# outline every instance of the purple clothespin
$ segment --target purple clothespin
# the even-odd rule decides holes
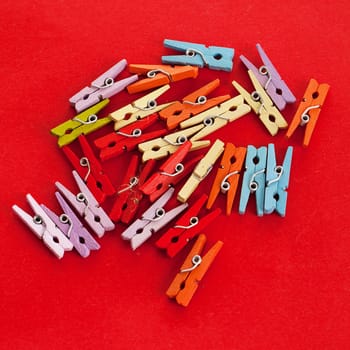
[[[166,192],[148,209],[144,213],[140,219],[138,219],[133,223],[122,233],[121,237],[126,240],[130,240],[131,246],[133,250],[137,249],[140,246],[148,239],[152,236],[152,234],[158,231],[163,227],[184,210],[187,208],[188,204],[186,203],[180,205],[166,212],[164,208],[165,205],[169,200],[174,192],[174,188],[171,188]]]
[[[263,63],[263,65],[258,68],[255,66],[243,55],[239,56],[241,60],[247,68],[247,69],[252,71],[260,83],[264,88],[273,101],[276,106],[279,110],[283,110],[287,103],[294,103],[296,99],[292,92],[283,80],[264,51],[260,44],[256,44],[257,49]]]
[[[69,101],[75,108],[78,113],[95,104],[120,92],[130,84],[138,80],[138,75],[133,75],[124,79],[115,82],[115,78],[124,70],[127,65],[127,61],[124,58],[115,65],[104,73],[91,83],[91,87],[86,87],[81,90],[76,94],[69,99]]]
[[[114,224],[99,204],[86,185],[74,169],[72,172],[80,192],[76,195],[69,191],[65,186],[58,182],[55,183],[60,192],[63,194],[68,201],[75,209],[85,220],[93,231],[97,234],[98,237],[102,237],[106,231],[110,231],[116,228]]]
[[[75,248],[81,256],[85,258],[89,256],[91,250],[98,250],[100,247],[99,243],[93,238],[78,218],[59,192],[55,192],[56,197],[64,213],[59,216],[52,211],[44,205],[40,205],[46,213],[55,224],[70,240]]]
[[[16,205],[11,206],[17,215],[31,230],[38,238],[43,240],[44,243],[54,254],[59,259],[63,257],[65,251],[70,251],[74,248],[72,243],[55,224],[31,195],[27,193],[26,198],[33,211],[36,215],[32,216]]]

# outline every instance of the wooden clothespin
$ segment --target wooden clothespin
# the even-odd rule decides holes
[[[187,243],[200,233],[221,214],[221,209],[218,208],[206,215],[198,215],[208,198],[207,194],[203,194],[197,201],[190,206],[186,211],[177,221],[174,226],[169,229],[156,243],[156,247],[166,250],[168,256],[173,257],[182,249],[186,246]]]
[[[220,79],[216,79],[201,88],[184,97],[181,102],[177,101],[173,104],[159,112],[160,118],[166,121],[167,128],[170,130],[174,129],[183,121],[223,102],[230,99],[230,95],[225,95],[212,98],[208,100],[207,96],[220,85]]]
[[[162,56],[162,62],[168,64],[172,64],[189,65],[201,67],[201,68],[205,66],[211,69],[215,70],[232,71],[233,65],[234,49],[225,47],[211,46],[207,47],[202,44],[166,39],[164,41],[164,47],[173,49],[184,53],[184,55]]]
[[[243,147],[236,147],[231,143],[227,143],[222,157],[220,165],[218,169],[216,177],[212,186],[206,208],[211,209],[220,191],[227,195],[226,208],[226,214],[230,216],[231,212],[233,203],[236,193],[239,179],[242,167],[244,162],[247,148]]]
[[[187,202],[188,199],[198,186],[200,183],[208,174],[212,169],[216,161],[220,156],[224,150],[224,144],[221,140],[217,139],[197,165],[191,175],[178,193],[177,198],[181,203]]]
[[[315,127],[320,113],[330,87],[328,84],[324,83],[320,84],[314,79],[310,79],[309,83],[302,99],[290,125],[286,135],[289,139],[295,131],[299,125],[301,126],[305,126],[305,131],[303,143],[303,146],[307,147],[308,146]]]
[[[283,110],[287,104],[293,103],[297,100],[287,85],[282,79],[278,72],[267,55],[263,49],[260,44],[255,44],[263,64],[262,66],[258,68],[254,65],[243,55],[239,56],[241,60],[247,68],[248,70],[252,71],[259,82],[261,86],[263,86],[265,90],[279,110]]]
[[[159,65],[137,64],[130,64],[129,69],[130,73],[135,73],[142,76],[146,76],[146,78],[132,84],[127,87],[128,92],[131,94],[144,91],[168,84],[172,82],[181,80],[189,78],[196,78],[198,75],[198,67],[186,66]]]
[[[174,298],[179,305],[188,306],[193,296],[197,289],[200,282],[215,259],[223,245],[223,241],[217,241],[208,251],[205,255],[201,255],[206,242],[206,237],[204,234],[200,234],[192,249],[181,267],[179,272],[174,279],[165,294],[170,298]]]
[[[248,70],[248,73],[253,85],[254,85],[255,91],[251,94],[243,88],[240,84],[235,81],[232,82],[233,85],[251,107],[255,113],[255,114],[259,115],[259,118],[265,126],[272,136],[275,136],[280,128],[286,128],[288,125],[286,121],[282,115],[279,111],[274,105],[272,101],[265,91],[263,87],[262,87],[252,71]]]

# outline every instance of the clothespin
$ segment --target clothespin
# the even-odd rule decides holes
[[[236,147],[231,143],[226,143],[225,148],[217,174],[213,184],[211,190],[207,204],[207,209],[211,209],[220,191],[222,193],[227,195],[226,208],[226,214],[230,216],[231,212],[233,203],[236,193],[239,179],[242,167],[244,162],[247,148],[243,147]]]
[[[82,157],[77,156],[69,146],[61,147],[64,153],[79,175],[85,182],[96,199],[100,203],[104,202],[105,198],[115,193],[115,189],[111,181],[108,176],[103,170],[102,166],[99,161],[96,157],[92,149],[84,135],[80,135],[78,138],[81,148],[83,155]]]
[[[170,130],[176,128],[179,124],[181,122],[204,111],[225,101],[229,99],[231,95],[225,95],[212,98],[208,100],[207,96],[220,85],[220,79],[216,79],[201,88],[184,97],[181,102],[178,101],[166,108],[159,112],[160,118],[166,121],[167,127]]]
[[[73,244],[54,223],[45,212],[41,207],[37,201],[30,194],[26,194],[26,198],[34,213],[36,213],[32,216],[16,205],[13,205],[12,208],[17,215],[30,229],[40,240],[41,238],[43,242],[48,248],[57,258],[61,259],[64,255],[64,251],[71,251],[73,248]]]
[[[276,160],[274,144],[269,144],[267,151],[266,180],[265,194],[264,203],[264,213],[269,214],[275,211],[280,215],[284,217],[286,212],[287,197],[288,195],[287,191],[289,183],[291,164],[292,159],[293,147],[289,146],[286,152],[283,163],[282,165],[277,165]]]
[[[310,79],[309,83],[302,99],[290,125],[286,135],[289,139],[295,131],[298,126],[305,126],[305,133],[303,142],[303,146],[308,146],[313,132],[317,122],[322,107],[325,100],[330,87],[328,84],[324,83],[320,84],[314,79]]]
[[[91,83],[91,87],[86,87],[81,90],[76,94],[69,99],[69,101],[75,108],[78,113],[91,106],[99,102],[104,99],[108,98],[118,93],[123,90],[130,84],[138,80],[138,76],[134,75],[118,81],[115,81],[115,78],[124,70],[127,65],[127,61],[124,58],[108,70]]]
[[[240,84],[235,81],[232,82],[233,85],[244,98],[246,102],[250,105],[255,114],[259,115],[259,118],[263,123],[272,136],[275,136],[280,128],[286,128],[288,125],[286,121],[282,115],[279,111],[273,104],[273,103],[255,76],[252,71],[248,70],[249,76],[256,90],[251,94],[244,89]]]
[[[54,183],[58,189],[64,196],[71,205],[85,220],[90,227],[100,238],[104,235],[105,231],[112,231],[115,227],[113,223],[90,191],[84,182],[75,170],[72,170],[73,176],[79,188],[80,192],[75,195],[59,182]]]
[[[155,165],[156,160],[150,160],[145,164],[141,170],[139,170],[139,161],[137,155],[133,155],[130,159],[129,165],[125,173],[122,183],[119,187],[117,193],[117,197],[110,213],[110,217],[114,222],[120,221],[128,225],[133,219],[136,213],[140,203],[143,197],[143,193],[140,189],[152,171]]]
[[[89,256],[91,250],[96,250],[100,249],[100,245],[91,235],[78,218],[59,192],[55,192],[56,197],[63,211],[63,214],[59,216],[52,211],[44,205],[41,205],[42,208],[59,229],[67,236],[72,243],[74,247],[78,252],[81,256],[85,258]]]
[[[183,161],[186,156],[192,147],[192,143],[190,141],[186,141],[186,142],[179,146],[177,150],[160,166],[159,171],[155,172],[141,187],[140,189],[144,194],[148,195],[151,202],[155,200],[165,192],[166,192],[169,187],[173,187],[180,181],[190,173],[191,167],[195,164],[200,160],[201,156],[199,156],[184,164]]]
[[[225,47],[213,46],[206,47],[205,45],[188,42],[165,39],[164,42],[164,47],[173,49],[184,53],[184,55],[162,56],[162,63],[171,64],[189,65],[201,67],[201,68],[205,66],[211,69],[215,70],[232,71],[233,65],[234,49]]]
[[[123,239],[130,241],[132,249],[135,250],[140,246],[148,239],[152,236],[152,234],[157,232],[183,211],[189,204],[182,204],[166,212],[164,208],[165,204],[169,201],[171,197],[174,192],[174,188],[169,188],[167,192],[166,192],[155,202],[145,211],[141,218],[133,222],[121,235]]]
[[[86,110],[77,115],[73,118],[57,126],[50,130],[51,134],[52,134],[58,137],[58,145],[61,147],[66,145],[72,142],[82,134],[86,135],[106,125],[112,121],[108,117],[99,119],[97,113],[105,107],[109,103],[110,99],[105,99],[100,102]]]
[[[173,102],[158,105],[156,99],[168,90],[170,87],[169,85],[165,85],[154,91],[138,99],[118,110],[114,112],[109,115],[110,118],[115,121],[114,129],[117,131],[126,126],[135,122],[152,114],[156,113],[172,104]]]
[[[215,219],[221,214],[221,209],[218,208],[208,214],[201,217],[198,215],[208,198],[207,194],[203,194],[192,206],[190,206],[173,227],[170,228],[156,243],[157,248],[166,249],[166,251],[168,256],[173,257],[183,248],[185,247],[188,242],[196,236]]]
[[[195,136],[197,132],[204,128],[204,125],[196,125],[194,127],[178,131],[174,133],[167,135],[163,137],[141,143],[138,146],[138,150],[143,153],[142,160],[144,162],[150,159],[160,159],[174,153],[178,148],[180,146],[188,140],[190,140],[192,145],[191,151],[197,150],[210,145],[210,141],[206,140],[202,141],[193,141],[193,136]]]
[[[263,64],[262,66],[258,68],[254,65],[243,55],[239,56],[241,60],[247,68],[248,70],[252,71],[259,82],[261,86],[263,86],[265,90],[279,110],[283,110],[287,103],[293,103],[297,100],[287,85],[282,79],[278,72],[268,57],[263,49],[260,44],[255,44]]]
[[[170,298],[174,298],[179,305],[188,306],[193,296],[197,289],[200,282],[220,251],[223,245],[223,241],[217,241],[208,251],[205,255],[201,255],[207,240],[205,234],[200,234],[192,249],[181,267],[179,272],[174,279],[165,294]]]
[[[190,139],[194,141],[201,139],[223,127],[229,123],[234,121],[245,115],[251,111],[250,106],[244,103],[244,99],[243,96],[239,95],[226,101],[221,104],[203,112],[184,121],[180,123],[180,128],[185,128],[201,123],[204,127],[195,136]]]
[[[171,83],[177,81],[189,78],[196,78],[198,75],[198,67],[187,66],[183,67],[184,66],[159,65],[137,64],[130,64],[129,69],[130,73],[135,73],[142,76],[146,76],[146,78],[132,84],[127,87],[128,92],[131,94],[148,90]]]
[[[267,151],[267,147],[261,147],[257,149],[254,146],[248,145],[247,150],[245,165],[245,172],[243,176],[240,201],[239,206],[239,213],[244,214],[246,210],[247,203],[251,194],[255,194],[257,215],[259,216],[263,216],[264,210],[264,199],[266,171]]]
[[[126,151],[130,151],[135,149],[139,144],[148,140],[153,139],[165,134],[167,131],[166,129],[162,129],[154,131],[147,133],[143,133],[143,130],[154,124],[158,119],[158,115],[155,113],[147,117],[122,128],[118,131],[110,133],[97,139],[94,141],[95,145],[100,151],[99,157],[103,161],[119,155]]]
[[[198,186],[203,179],[207,176],[212,169],[216,161],[220,156],[224,150],[224,144],[221,140],[217,139],[200,161],[195,168],[191,175],[178,193],[177,197],[178,201],[183,202],[181,203],[187,202],[188,199]]]

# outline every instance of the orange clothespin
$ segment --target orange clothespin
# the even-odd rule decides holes
[[[197,289],[199,283],[202,279],[217,255],[223,246],[223,241],[217,241],[204,256],[200,255],[207,240],[205,234],[200,234],[192,249],[181,267],[180,272],[178,273],[165,294],[170,298],[175,298],[177,303],[183,306],[188,306],[188,305]]]
[[[247,149],[244,147],[236,147],[231,143],[227,143],[222,157],[220,165],[211,190],[207,204],[207,209],[211,209],[220,191],[225,194],[227,194],[226,209],[226,214],[230,216],[231,212],[233,203],[236,193],[240,174],[244,161]]]
[[[201,88],[184,97],[181,102],[178,101],[166,108],[159,112],[160,119],[166,120],[167,129],[171,130],[175,128],[183,121],[223,102],[230,99],[230,95],[226,95],[215,97],[208,100],[206,96],[214,90],[220,85],[220,79],[216,79]]]
[[[314,79],[310,79],[310,80],[301,102],[290,125],[286,134],[287,138],[290,138],[298,126],[305,126],[306,128],[303,141],[303,146],[308,146],[322,107],[330,87],[327,83],[320,84]]]
[[[145,75],[146,78],[137,82],[133,84],[128,85],[127,90],[130,94],[140,92],[151,89],[168,84],[171,82],[176,81],[182,80],[188,78],[196,78],[198,75],[198,67],[188,66],[155,65],[140,64],[129,64],[129,70],[131,73],[135,73],[139,75]]]

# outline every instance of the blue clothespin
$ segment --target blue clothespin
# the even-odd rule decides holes
[[[162,63],[169,64],[188,65],[197,66],[202,68],[206,66],[214,70],[232,71],[233,65],[234,49],[230,48],[214,46],[205,47],[205,45],[187,42],[165,39],[164,42],[164,46],[185,53],[184,55],[162,56]]]
[[[269,214],[275,211],[281,216],[285,216],[286,211],[287,197],[288,195],[287,190],[289,183],[291,163],[292,159],[293,147],[289,146],[286,152],[283,163],[282,165],[277,165],[276,160],[274,144],[269,144],[268,147],[267,159],[266,168],[266,183],[265,192],[264,209],[264,213]]]
[[[264,212],[264,203],[265,181],[265,173],[267,157],[267,148],[266,146],[256,149],[254,146],[248,145],[245,166],[245,172],[243,177],[240,201],[239,206],[239,213],[244,214],[246,210],[247,203],[251,194],[255,194],[256,200],[256,208],[258,216],[263,216]]]

